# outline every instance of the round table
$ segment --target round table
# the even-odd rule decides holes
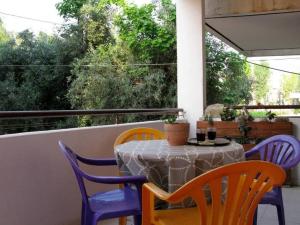
[[[119,145],[115,146],[115,153],[120,171],[127,175],[143,175],[147,177],[149,181],[154,183],[168,192],[173,192],[190,180],[199,175],[207,171],[221,166],[227,164],[246,160],[245,159],[243,146],[235,142],[231,142],[229,145],[223,146],[195,146],[191,145],[175,146],[170,146],[166,140],[147,140],[145,141],[132,141]]]

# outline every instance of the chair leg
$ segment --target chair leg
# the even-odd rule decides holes
[[[119,220],[119,225],[126,225],[127,221],[127,217],[120,217]]]
[[[279,225],[285,225],[285,220],[284,209],[283,204],[279,204],[281,205],[276,205],[277,213],[278,217]]]
[[[97,225],[97,221],[98,222],[96,218],[97,217],[93,217],[90,225]]]
[[[134,217],[134,225],[141,225],[142,223],[142,219],[141,215],[137,215],[135,216]]]
[[[92,218],[88,217],[86,217],[84,223],[84,225],[92,225]]]
[[[127,221],[127,217],[120,217],[119,220],[119,225],[126,225]],[[124,189],[124,184],[120,184],[118,185],[120,189]],[[124,176],[124,175],[120,170],[119,172],[119,176]]]
[[[258,209],[258,208],[257,206],[253,219],[253,225],[257,225]]]
[[[276,189],[276,190],[278,194],[278,200],[276,204],[275,204],[277,211],[277,213],[279,225],[285,225],[285,220],[284,209],[282,193],[282,190],[283,189],[280,188]]]
[[[81,225],[85,225],[85,217],[86,217],[85,213],[86,209],[85,211],[85,207],[84,203],[82,203],[81,216]]]
[[[90,211],[86,209],[85,214],[85,216],[84,225],[93,225],[94,223],[94,218],[95,220],[94,215],[91,211]],[[96,223],[97,225],[97,220]]]

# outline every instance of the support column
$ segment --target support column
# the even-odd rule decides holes
[[[205,36],[204,17],[204,0],[177,0],[176,9],[177,7],[177,85],[178,107],[184,109],[186,113],[186,118],[190,123],[190,137],[195,137],[196,129],[196,122],[203,114],[203,109],[205,105],[206,95],[205,63],[205,45],[204,40]]]

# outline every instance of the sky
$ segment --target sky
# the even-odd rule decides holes
[[[59,16],[55,7],[55,4],[61,0],[0,0],[0,17],[2,20],[6,29],[10,32],[19,32],[26,29],[30,29],[36,33],[43,31],[49,33],[53,33],[55,26],[54,22],[59,24],[63,23],[63,19]],[[53,23],[47,23],[34,21],[21,18],[13,16],[5,15],[6,14],[10,14],[25,17],[48,21]]]

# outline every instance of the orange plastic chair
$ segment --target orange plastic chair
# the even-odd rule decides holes
[[[142,192],[142,225],[252,225],[254,213],[262,197],[271,187],[282,185],[286,176],[285,171],[277,165],[271,163],[260,161],[248,161],[224,166],[210,171],[195,178],[171,194],[164,191],[151,183],[144,184]],[[189,208],[158,210],[154,210],[154,198],[155,196],[162,200],[172,203],[179,203],[190,196],[195,202],[197,207]],[[207,198],[207,192],[210,193],[211,199]]]
[[[165,137],[164,133],[159,130],[153,129],[154,128],[138,127],[140,128],[135,128],[125,131],[118,136],[114,144],[114,146],[128,142],[134,140],[154,140],[165,139]]]
[[[155,140],[164,139],[165,137],[164,133],[159,130],[153,129],[154,128],[138,127],[140,128],[135,128],[125,131],[118,136],[114,143],[114,147],[117,145],[121,144],[134,140]],[[126,225],[126,217],[121,217],[119,220],[119,225]],[[118,187],[122,188],[122,184]]]

